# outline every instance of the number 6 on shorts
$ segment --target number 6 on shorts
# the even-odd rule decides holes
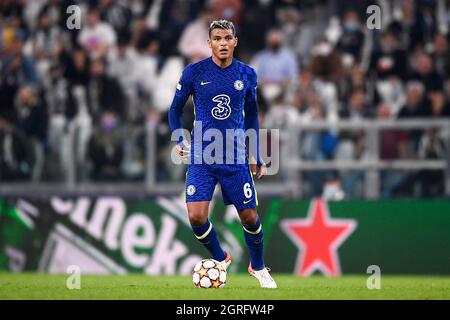
[[[245,182],[243,189],[245,197],[249,199],[250,198],[251,198],[253,194],[252,191],[251,186],[249,182],[247,182],[246,184]]]

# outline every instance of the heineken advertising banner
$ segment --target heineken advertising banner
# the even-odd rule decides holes
[[[95,198],[85,197],[63,198],[0,198],[0,270],[13,272],[34,271],[54,273],[65,273],[69,265],[78,265],[83,273],[106,274],[114,273],[121,274],[136,272],[154,275],[189,274],[196,262],[209,255],[191,232],[183,199],[162,197],[140,200],[108,196]],[[319,274],[330,276],[366,273],[368,266],[377,265],[383,274],[450,274],[450,201],[352,201],[326,202],[320,199],[306,201],[260,200],[259,212],[264,227],[266,264],[275,272],[292,273],[304,276]],[[232,272],[246,272],[249,258],[237,212],[232,206],[225,207],[221,201],[212,202],[210,216],[223,245],[233,256]]]

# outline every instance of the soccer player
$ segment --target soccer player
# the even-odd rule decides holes
[[[253,174],[260,180],[266,173],[267,167],[260,158],[257,137],[256,148],[249,147],[250,154],[257,161],[250,161],[251,174],[248,159],[240,162],[238,154],[246,151],[245,139],[233,138],[232,149],[232,164],[225,160],[220,163],[197,163],[199,148],[203,150],[209,145],[204,141],[196,141],[195,129],[201,125],[202,130],[212,129],[221,133],[224,140],[230,129],[245,131],[252,128],[258,137],[259,129],[256,96],[257,77],[254,69],[234,58],[233,54],[238,42],[233,23],[225,20],[220,20],[210,23],[208,44],[211,49],[212,56],[199,62],[188,65],[184,70],[177,88],[169,113],[169,122],[172,131],[182,128],[182,110],[189,95],[193,98],[195,115],[194,134],[190,144],[182,137],[177,146],[177,153],[182,158],[190,158],[186,178],[186,198],[189,220],[196,238],[209,250],[215,260],[220,261],[225,269],[231,264],[231,255],[222,249],[215,230],[208,217],[208,209],[216,184],[220,183],[225,205],[233,204],[236,208],[243,226],[245,239],[250,255],[249,273],[258,279],[262,288],[277,288],[276,284],[265,265],[263,257],[263,231],[257,211],[257,195],[253,180]],[[230,152],[227,148],[223,158],[228,160]],[[223,140],[223,145],[230,145]]]

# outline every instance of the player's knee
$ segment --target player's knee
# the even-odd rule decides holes
[[[200,212],[190,212],[188,213],[190,224],[194,226],[200,226],[206,223],[207,217],[207,216]]]
[[[241,224],[251,226],[256,224],[258,220],[258,215],[255,209],[246,209],[240,212],[240,214]]]

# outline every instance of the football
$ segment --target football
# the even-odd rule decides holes
[[[223,288],[226,284],[227,273],[220,262],[216,260],[212,259],[203,259],[196,264],[193,270],[192,276],[192,280],[195,287],[200,288]]]

